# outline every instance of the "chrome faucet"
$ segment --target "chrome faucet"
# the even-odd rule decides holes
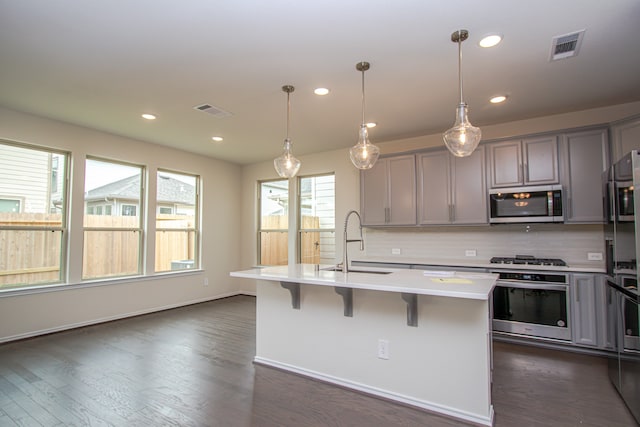
[[[344,239],[343,254],[342,273],[348,273],[348,243],[355,242],[360,242],[360,251],[364,250],[364,240],[362,230],[362,223],[360,215],[357,211],[352,210],[347,213],[345,218],[344,227]],[[360,234],[360,239],[349,239],[347,230],[348,228],[348,223],[349,219],[352,214],[354,214],[358,217]]]

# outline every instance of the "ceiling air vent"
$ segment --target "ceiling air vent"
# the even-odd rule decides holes
[[[581,30],[573,33],[554,37],[552,38],[552,42],[550,60],[553,61],[572,57],[577,55],[581,45],[585,30]]]
[[[222,109],[211,105],[209,104],[201,104],[203,105],[198,105],[192,108],[210,114],[217,118],[223,118],[228,117],[233,115],[233,114]]]

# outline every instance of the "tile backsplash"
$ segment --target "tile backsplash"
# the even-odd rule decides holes
[[[379,229],[367,228],[365,238],[365,249],[367,257],[404,258],[424,258],[428,260],[451,262],[459,261],[486,262],[493,256],[531,255],[536,257],[561,258],[570,265],[581,265],[599,267],[604,267],[604,261],[589,261],[587,257],[589,252],[602,253],[604,258],[604,241],[602,225],[527,224],[506,224],[502,225],[458,227],[452,226],[417,228]],[[476,250],[476,257],[466,257],[464,252]]]

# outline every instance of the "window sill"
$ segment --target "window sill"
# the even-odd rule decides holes
[[[102,286],[108,286],[136,282],[141,282],[153,280],[164,279],[177,276],[185,276],[199,274],[205,271],[201,269],[189,269],[185,270],[158,273],[151,275],[130,276],[104,279],[96,279],[83,281],[75,283],[61,283],[31,286],[25,286],[0,290],[0,298],[25,295],[44,293],[74,290]]]

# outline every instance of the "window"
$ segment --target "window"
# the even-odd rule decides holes
[[[69,154],[46,149],[0,141],[0,221],[0,289],[5,289],[28,285],[59,283],[65,278],[64,265],[66,238],[66,220],[67,202],[65,181]],[[51,181],[54,176],[50,173],[56,163],[58,184],[54,186]]]
[[[133,205],[122,205],[122,213],[121,211],[122,216],[136,216],[137,206]]]
[[[142,166],[120,163],[88,157],[85,169],[85,201],[83,263],[82,279],[90,279],[141,274],[142,245],[141,208],[143,189],[142,183],[144,170]],[[99,207],[104,214],[99,214]],[[107,215],[107,211],[115,214]]]
[[[199,231],[198,233],[199,180],[197,176],[159,170],[157,176],[157,194],[156,199],[158,206],[156,217],[156,235],[155,272],[189,269],[197,267],[197,252]]]
[[[261,265],[286,265],[288,262],[288,227],[289,191],[288,180],[280,180],[276,181],[264,181],[259,183],[259,211],[258,242],[259,253],[258,254],[258,263]]]
[[[16,199],[0,199],[0,212],[11,213],[16,213],[20,212],[21,205],[21,201]]]
[[[331,264],[335,262],[335,174],[299,178],[299,242],[299,259],[301,263],[322,264]]]

